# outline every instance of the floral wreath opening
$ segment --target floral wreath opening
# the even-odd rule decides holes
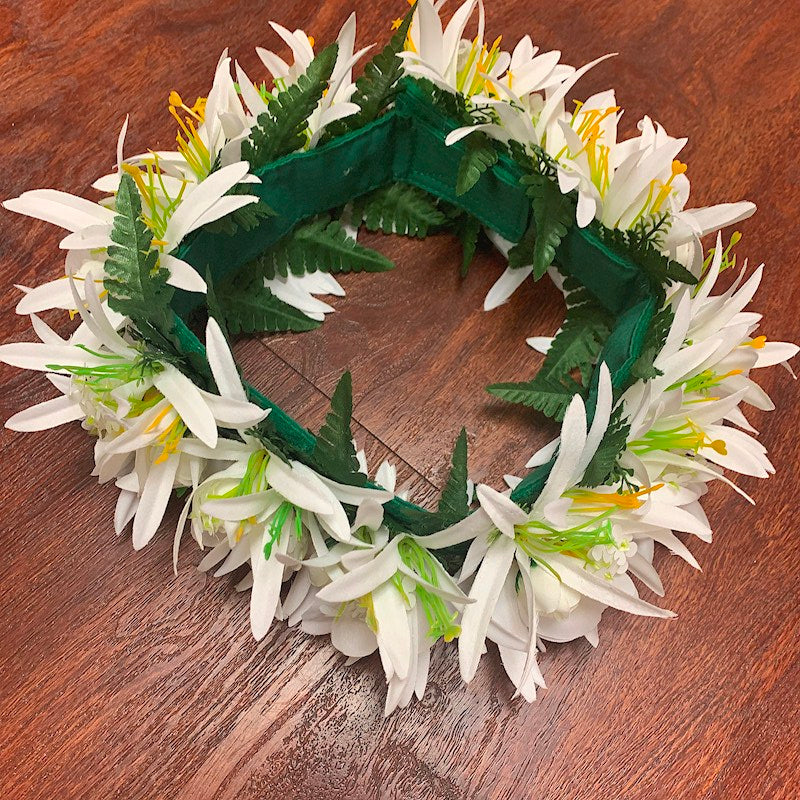
[[[98,203],[46,188],[4,202],[5,208],[64,227],[65,276],[24,291],[16,312],[28,315],[39,342],[0,345],[0,361],[44,373],[60,394],[8,419],[8,428],[32,432],[79,420],[95,437],[95,476],[120,488],[113,526],[119,534],[131,525],[134,548],[143,548],[157,532],[173,494],[184,502],[173,547],[174,566],[185,527],[205,552],[199,568],[219,576],[250,565],[237,589],[250,590],[251,633],[261,640],[277,618],[329,639],[350,660],[378,651],[388,684],[386,714],[424,693],[433,644],[456,639],[461,676],[471,682],[490,639],[519,695],[530,701],[545,684],[536,659],[544,644],[584,637],[594,645],[605,607],[666,618],[673,614],[640,598],[632,577],[661,597],[665,593],[652,561],[656,542],[699,569],[680,533],[711,541],[711,529],[700,501],[715,479],[751,500],[724,472],[764,478],[775,471],[741,407],[772,410],[772,401],[751,377],[755,369],[787,362],[799,348],[756,334],[761,315],[746,310],[763,276],[736,261],[737,232],[705,251],[700,239],[750,216],[756,208],[746,201],[688,210],[688,169],[677,157],[685,144],[645,116],[633,138],[618,138],[621,111],[611,90],[567,106],[566,96],[599,58],[577,69],[559,62],[559,52],[540,52],[527,35],[509,52],[484,42],[484,4],[468,0],[442,24],[443,1],[418,0],[355,82],[352,69],[370,48],[355,50],[355,14],[344,23],[336,42],[316,53],[311,36],[269,23],[293,54],[292,64],[262,47],[256,51],[272,79],[259,84],[223,52],[208,95],[190,105],[174,90],[167,106],[178,128],[176,149],[124,157],[127,118],[118,140],[116,170],[92,185],[106,196]],[[311,330],[333,309],[319,295],[342,295],[337,273],[385,271],[393,262],[357,241],[359,228],[417,237],[450,230],[461,240],[465,275],[481,237],[487,237],[509,262],[484,302],[487,311],[504,302],[524,280],[549,275],[566,296],[566,318],[556,337],[527,340],[546,357],[532,381],[490,385],[491,394],[538,410],[561,423],[560,437],[531,456],[524,479],[508,476],[505,492],[468,480],[466,431],[457,438],[448,479],[436,511],[421,509],[395,490],[395,467],[384,461],[372,476],[351,435],[352,386],[347,372],[337,386],[325,424],[315,436],[241,379],[228,338],[243,333]],[[57,308],[81,319],[65,339],[39,316]],[[721,272],[740,270],[727,290],[713,293]]]

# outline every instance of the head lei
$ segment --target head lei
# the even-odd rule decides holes
[[[277,618],[329,639],[346,656],[357,659],[378,650],[388,684],[386,713],[424,693],[431,647],[456,640],[461,676],[471,682],[488,639],[496,645],[516,693],[531,701],[545,684],[536,659],[544,644],[583,637],[596,645],[601,614],[608,606],[642,616],[669,617],[673,614],[638,597],[637,584],[664,595],[652,558],[656,542],[698,569],[698,563],[677,532],[710,542],[712,532],[700,502],[710,482],[720,479],[747,498],[725,472],[765,478],[774,471],[741,406],[772,410],[772,403],[752,377],[754,370],[787,361],[798,348],[757,334],[760,316],[746,310],[763,273],[735,263],[736,233],[704,252],[700,239],[753,214],[748,201],[688,210],[689,180],[679,155],[685,143],[645,116],[627,139],[620,136],[621,111],[611,90],[569,105],[566,97],[598,59],[576,69],[524,38],[508,53],[500,40],[485,44],[483,3],[468,0],[443,24],[440,1],[419,0],[353,81],[353,69],[370,48],[355,51],[355,14],[345,22],[335,43],[317,51],[311,36],[269,23],[291,50],[292,63],[260,47],[257,52],[272,79],[255,82],[224,52],[207,96],[191,103],[173,90],[167,104],[177,126],[176,150],[124,156],[125,122],[117,145],[117,169],[92,185],[104,195],[98,203],[51,189],[27,191],[4,207],[67,229],[65,276],[25,291],[16,311],[29,315],[39,342],[0,345],[0,361],[46,373],[59,395],[10,418],[9,428],[31,432],[78,420],[95,438],[96,476],[119,487],[114,528],[131,531],[135,549],[146,546],[160,526],[171,495],[184,505],[175,536],[175,563],[185,528],[204,553],[199,567],[220,576],[248,563],[251,632],[260,640]],[[315,295],[341,293],[337,273],[385,271],[392,261],[356,241],[359,228],[420,238],[444,230],[458,234],[467,271],[479,237],[488,237],[509,263],[485,300],[487,311],[505,301],[522,282],[549,274],[566,296],[566,318],[555,337],[528,340],[546,357],[532,381],[489,385],[491,394],[535,409],[561,423],[560,437],[528,459],[524,478],[508,477],[505,491],[468,481],[466,432],[456,442],[438,509],[421,509],[395,490],[395,468],[385,461],[372,475],[351,437],[351,376],[341,377],[322,430],[313,435],[242,378],[228,344],[232,335],[315,329],[332,309]],[[64,339],[38,315],[53,309],[65,309],[81,323]],[[739,271],[724,291],[713,292],[720,274]]]

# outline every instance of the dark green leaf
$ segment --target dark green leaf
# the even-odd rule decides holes
[[[435,199],[419,188],[401,183],[397,183],[377,190],[360,199],[354,206],[356,219],[362,218],[368,230],[424,238],[431,228],[445,224],[447,218],[437,206]]]
[[[319,53],[311,63],[306,71],[296,82],[278,94],[269,102],[268,111],[260,115],[251,133],[251,139],[242,143],[242,157],[250,163],[252,169],[258,169],[283,156],[301,149],[307,142],[307,123],[328,85],[337,57],[338,45],[334,42]]]
[[[607,430],[600,444],[584,474],[581,485],[589,487],[615,483],[618,478],[618,467],[617,463],[620,453],[625,449],[631,426],[623,419],[621,408],[617,407],[613,413]]]
[[[497,163],[499,156],[490,139],[480,130],[469,135],[466,139],[466,148],[459,165],[456,186],[456,195],[460,196],[471,190],[479,180],[482,174]]]
[[[351,430],[352,404],[352,380],[350,371],[344,373],[338,383],[331,400],[331,406],[324,423],[318,435],[313,456],[315,463],[323,474],[337,482],[363,487],[368,479],[360,472]]]
[[[534,280],[541,278],[553,262],[557,248],[573,223],[575,211],[573,202],[569,196],[562,194],[557,181],[544,175],[531,175],[522,179],[527,187],[527,192],[532,201],[533,219],[535,226],[535,235],[532,259]]]
[[[462,250],[462,262],[460,271],[461,277],[465,277],[468,273],[471,263],[476,253],[478,241],[482,226],[478,219],[470,215],[465,213],[455,223],[455,232],[461,242]]]
[[[406,38],[416,7],[415,2],[385,48],[366,64],[363,74],[356,80],[354,93],[350,100],[360,107],[360,111],[344,119],[335,121],[328,126],[326,140],[359,128],[376,119],[394,100],[397,92],[397,83],[403,74],[402,61],[398,54],[405,49]]]
[[[561,421],[574,395],[579,392],[583,397],[583,389],[579,384],[570,378],[566,378],[566,384],[556,379],[539,374],[531,381],[515,383],[499,383],[488,386],[486,391],[509,402],[515,403],[534,408],[551,418]]]
[[[666,298],[665,286],[672,282],[679,282],[694,286],[698,279],[688,270],[677,262],[669,258],[655,247],[650,240],[647,233],[639,229],[627,231],[606,228],[598,223],[593,223],[593,227],[605,244],[629,258],[637,264],[647,280],[651,290],[656,298],[658,307],[663,306]]]
[[[383,255],[358,243],[349,237],[341,223],[324,216],[300,225],[294,231],[265,253],[257,260],[256,267],[264,277],[273,278],[277,275],[286,276],[291,273],[297,275],[318,271],[329,273],[360,272],[381,272],[393,268],[393,263]]]
[[[584,384],[588,383],[596,361],[611,331],[611,320],[607,312],[595,302],[569,307],[562,328],[555,337],[546,356],[540,374],[551,378],[560,379],[568,375],[574,369],[579,368]]]
[[[299,310],[275,297],[268,288],[251,285],[243,288],[227,287],[217,289],[219,305],[224,311],[226,325],[231,334],[264,332],[273,333],[290,331],[295,332],[303,332],[319,327],[320,323],[309,318]]]
[[[158,267],[158,251],[151,250],[152,234],[142,219],[141,199],[133,180],[129,175],[123,173],[116,197],[116,214],[111,233],[112,244],[108,247],[105,265],[106,275],[104,286],[108,293],[108,300],[110,308],[130,318],[137,326],[142,334],[151,331],[158,334],[158,338],[167,337],[172,327],[172,312],[169,306],[174,290],[167,284],[168,272]]]
[[[663,373],[654,366],[654,361],[663,348],[673,322],[674,314],[670,306],[666,306],[653,317],[647,331],[641,353],[631,369],[630,377],[632,381],[641,380],[651,380]]]
[[[463,427],[455,443],[452,456],[450,474],[442,493],[438,508],[438,514],[442,517],[443,527],[449,527],[469,515],[468,492],[467,456],[467,440],[466,431]]]

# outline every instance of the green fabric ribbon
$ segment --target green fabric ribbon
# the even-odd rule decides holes
[[[200,230],[188,238],[176,255],[216,282],[244,267],[306,219],[342,206],[375,189],[399,182],[411,184],[470,213],[485,226],[512,242],[520,241],[531,220],[531,203],[520,181],[523,173],[518,164],[505,155],[464,195],[456,195],[456,177],[466,145],[463,140],[447,147],[444,139],[457,125],[433,106],[413,80],[404,79],[393,109],[374,122],[309,151],[289,155],[256,172],[261,182],[247,188],[278,212],[250,231],[239,230],[234,236]],[[623,387],[640,352],[647,329],[655,310],[655,299],[638,265],[606,247],[592,228],[571,227],[557,251],[555,258],[561,272],[580,281],[618,320],[600,356],[609,366],[614,387]],[[258,391],[248,386],[253,401],[271,410],[271,420],[284,440],[299,452],[312,456],[316,438]],[[436,523],[431,513],[396,497],[385,505],[385,512],[400,526],[417,533],[431,533]],[[202,354],[205,349],[183,321],[203,301],[199,294],[179,291],[175,293],[176,331],[185,350]],[[520,504],[532,503],[539,494],[553,462],[531,472],[516,488],[511,497]],[[592,416],[596,399],[597,374],[595,370],[586,410]]]

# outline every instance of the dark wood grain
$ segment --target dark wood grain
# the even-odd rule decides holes
[[[540,660],[550,687],[532,707],[515,700],[492,651],[469,688],[459,684],[454,647],[437,647],[426,699],[384,722],[382,675],[374,660],[348,669],[329,645],[278,625],[260,645],[249,639],[246,599],[233,591],[234,581],[205,579],[192,568],[197,556],[186,547],[177,579],[170,573],[171,515],[161,536],[140,554],[112,533],[113,490],[91,479],[91,441],[76,427],[26,437],[2,430],[2,569],[0,592],[0,798],[236,799],[505,798],[708,798],[796,798],[800,756],[800,598],[796,435],[800,422],[797,386],[776,369],[765,380],[782,411],[754,419],[780,471],[768,484],[742,480],[759,502],[753,509],[716,486],[707,506],[718,540],[698,553],[706,571],[698,576],[674,559],[661,559],[661,570],[677,620],[667,624],[606,612],[597,650],[582,642],[550,647]],[[481,390],[488,380],[527,378],[538,365],[523,337],[556,330],[562,308],[552,286],[525,286],[506,307],[486,315],[480,309],[483,294],[503,267],[498,257],[484,253],[465,282],[456,278],[457,248],[446,238],[417,243],[375,236],[376,245],[399,263],[393,274],[347,279],[348,296],[322,329],[305,336],[242,343],[239,352],[250,379],[309,426],[319,424],[336,377],[346,365],[355,373],[357,434],[374,461],[391,452],[418,501],[433,503],[453,439],[463,423],[471,436],[473,477],[494,481],[520,466],[549,432],[535,415],[503,409]],[[726,0],[614,0],[531,5],[520,0],[496,0],[489,8],[490,36],[502,32],[510,46],[526,31],[544,48],[561,48],[568,63],[581,63],[611,50],[622,54],[586,76],[581,94],[614,85],[630,126],[647,112],[675,133],[686,134],[695,205],[747,197],[760,205],[759,215],[743,225],[742,254],[769,265],[757,302],[770,338],[796,339],[800,281],[796,267],[800,6],[793,0],[730,3]],[[259,73],[253,47],[276,42],[265,24],[271,17],[328,41],[356,3],[75,1],[7,1],[0,9],[0,197],[48,185],[81,193],[112,161],[118,127],[130,110],[129,152],[169,144],[172,127],[164,106],[171,87],[189,96],[205,91],[220,50],[230,44],[252,76]],[[34,284],[60,272],[55,229],[0,215],[0,341],[27,335],[25,320],[14,316],[15,283]],[[3,367],[0,417],[47,395],[43,383]],[[360,42],[382,41],[404,2],[358,4]]]

